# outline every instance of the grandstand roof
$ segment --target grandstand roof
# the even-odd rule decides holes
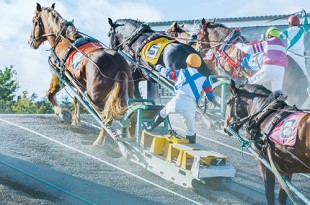
[[[221,18],[207,19],[206,17],[206,20],[212,21],[214,20],[219,23],[224,23],[229,27],[237,26],[240,27],[264,26],[277,25],[287,25],[287,19],[291,14],[282,14],[284,15],[279,15],[259,16],[237,17]],[[153,27],[160,27],[169,26],[174,22],[182,23],[187,24],[192,24],[194,25],[201,21],[201,19],[195,19],[193,20],[182,20],[168,21],[148,22],[149,25]],[[309,13],[307,13],[307,17],[309,18]]]

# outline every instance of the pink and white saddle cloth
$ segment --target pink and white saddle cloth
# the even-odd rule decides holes
[[[284,119],[281,120],[272,131],[270,134],[269,139],[273,142],[281,145],[290,146],[294,146],[296,141],[297,132],[297,128],[301,119],[307,114],[305,113],[293,113],[288,116]]]

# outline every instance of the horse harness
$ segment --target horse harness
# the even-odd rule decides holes
[[[138,38],[142,33],[148,29],[150,29],[147,27],[142,25],[140,28],[135,31],[123,46],[134,59],[141,58],[140,53],[145,45],[159,38],[161,38],[163,37],[169,40],[173,40],[173,38],[156,33],[153,33],[142,41],[142,43],[141,43],[136,51],[132,49],[132,45]]]
[[[300,111],[294,106],[292,107],[287,105],[285,101],[287,96],[281,94],[276,96],[274,100],[266,105],[259,111],[251,115],[248,115],[241,106],[241,102],[243,102],[237,94],[232,96],[235,101],[235,116],[236,120],[240,122],[240,126],[246,124],[246,130],[250,135],[252,140],[257,140],[257,138],[264,139],[268,139],[269,135],[273,129],[281,120],[290,115],[292,111]],[[260,125],[269,115],[276,113],[276,114],[272,121],[271,125],[266,130],[262,135]],[[241,113],[244,118],[240,118],[237,113]]]
[[[150,28],[146,25],[143,24],[135,30],[131,35],[130,37],[125,40],[125,41],[118,45],[121,46],[123,43],[123,47],[126,51],[127,49],[128,54],[131,55],[135,60],[139,55],[139,51],[134,51],[131,46],[138,38],[143,32],[148,30]],[[116,38],[115,35],[114,38]],[[148,40],[150,41],[152,39]],[[144,44],[145,45],[147,42]],[[143,48],[139,49],[140,50]],[[152,36],[151,34],[150,38],[151,36]]]
[[[215,60],[214,62],[215,66],[220,68],[224,70],[223,68],[224,67],[220,65],[220,60],[221,58],[229,64],[229,66],[233,68],[232,77],[233,78],[239,75],[241,62],[245,54],[246,53],[239,50],[238,49],[237,57],[237,61],[235,61],[228,55],[227,51],[233,44],[237,42],[237,41],[240,37],[240,30],[239,28],[235,28],[234,30],[230,32],[228,36],[224,39],[223,44],[218,48],[220,49],[213,49],[213,52],[215,56]]]
[[[268,104],[260,111],[251,116],[250,117],[247,124],[246,129],[249,134],[250,134],[251,138],[251,140],[258,141],[257,145],[261,146],[261,152],[265,152],[267,147],[270,146],[274,146],[272,142],[270,141],[269,137],[272,132],[277,125],[279,123],[294,112],[302,111],[298,109],[297,110],[296,106],[288,106],[286,102],[285,103],[286,97],[286,96],[282,94],[281,94],[275,98],[275,100]],[[270,115],[274,115],[269,121],[267,126],[266,129],[261,129],[261,125]]]
[[[169,40],[174,40],[174,39],[168,36],[163,36],[162,34],[154,33],[153,33],[143,40],[141,44],[139,46],[137,50],[132,49],[132,44],[146,31],[150,29],[151,28],[147,25],[143,24],[135,30],[131,35],[131,36],[126,39],[115,48],[113,49],[117,49],[117,48],[122,45],[123,49],[126,50],[129,55],[138,62],[143,64],[153,69],[154,64],[151,64],[142,57],[140,53],[145,46],[149,43],[155,40],[163,37]],[[148,79],[149,78],[146,76],[150,74],[146,74],[139,69],[138,69],[140,73],[143,77],[144,79]],[[134,69],[138,68],[135,64]],[[114,38],[116,38],[115,35]]]
[[[223,67],[220,63],[220,59],[222,59],[226,62],[227,62],[229,66],[233,68],[232,76],[233,78],[239,75],[241,62],[244,56],[245,56],[245,52],[238,50],[237,57],[237,61],[235,61],[230,57],[226,51],[235,43],[236,43],[238,39],[242,38],[240,34],[240,28],[236,28],[230,32],[226,37],[223,42],[223,43],[219,44],[212,48],[212,52],[216,59],[212,62],[214,63],[216,68],[221,72],[225,73],[225,69]],[[208,42],[208,40],[206,37],[206,33],[205,28],[206,30],[208,22],[206,22],[199,31],[199,33],[203,32],[202,39],[200,40]],[[219,49],[218,47],[220,45]]]

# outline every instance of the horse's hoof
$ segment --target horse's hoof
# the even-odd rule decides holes
[[[97,142],[95,142],[91,145],[96,146],[101,145]]]
[[[93,144],[94,146],[98,146],[103,144],[101,140],[96,140]]]
[[[72,115],[70,111],[66,109],[63,109],[60,114],[61,115],[59,115],[61,119],[65,121],[67,123],[71,122],[72,119]]]
[[[79,121],[73,120],[71,124],[72,126],[76,126],[76,127],[81,123],[77,122]]]

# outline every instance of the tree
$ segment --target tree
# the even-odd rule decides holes
[[[17,114],[48,114],[53,113],[53,109],[51,103],[50,103],[45,100],[37,101],[38,96],[34,93],[29,97],[27,97],[28,93],[27,91],[24,91],[22,95],[17,97],[19,98],[17,100],[12,106],[12,110]]]
[[[37,109],[38,107],[37,113],[40,114],[53,114],[54,112],[52,105],[49,101],[46,100],[48,99],[42,99],[41,101],[37,101],[36,103]]]
[[[60,105],[62,105],[60,106],[68,109],[72,111],[73,109],[74,111],[74,105],[72,101],[70,101],[70,99],[72,100],[71,98],[69,99],[68,96],[64,96],[66,97],[63,97]],[[80,113],[83,114],[88,114],[88,112],[81,104],[80,109]]]
[[[17,114],[27,114],[36,113],[37,108],[35,104],[33,102],[35,96],[31,96],[30,98],[27,98],[27,91],[24,91],[22,95],[17,97],[19,98],[17,100],[12,106],[12,110]]]
[[[14,94],[19,87],[18,82],[14,78],[16,74],[16,72],[17,71],[13,70],[13,66],[9,66],[11,67],[5,67],[4,71],[3,72],[0,68],[0,113],[11,113],[12,111],[12,106],[14,102],[13,100],[15,96],[15,94]]]

